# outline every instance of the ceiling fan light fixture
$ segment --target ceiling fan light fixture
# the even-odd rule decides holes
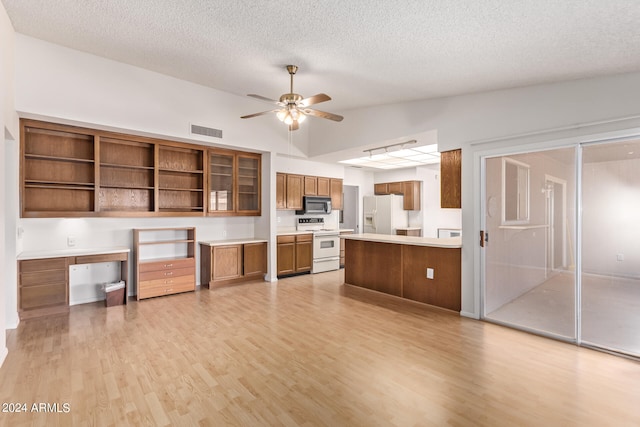
[[[285,124],[290,125],[292,124],[294,120],[290,113],[288,111],[287,113],[283,121],[284,121]]]
[[[299,114],[297,119],[298,123],[301,123],[305,121],[306,117],[306,116],[303,112],[299,111]]]
[[[284,121],[287,113],[286,110],[279,110],[276,114],[277,117],[280,121]]]

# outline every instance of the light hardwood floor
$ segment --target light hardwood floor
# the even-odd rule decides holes
[[[0,425],[119,425],[370,426],[439,426],[443,425],[530,426],[574,425],[619,426],[640,424],[640,362],[465,318],[452,313],[343,285],[343,271],[280,280],[277,284],[257,283],[151,299],[108,308],[95,304],[71,307],[71,314],[27,321],[8,333],[9,354],[0,371],[0,395],[3,403],[69,403],[70,413],[0,413]]]

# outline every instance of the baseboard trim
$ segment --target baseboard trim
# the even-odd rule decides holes
[[[471,312],[461,311],[460,312],[460,316],[474,319],[479,320],[479,316],[476,314]]]

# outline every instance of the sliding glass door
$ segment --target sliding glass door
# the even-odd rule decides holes
[[[568,340],[576,340],[575,306],[576,296],[574,255],[572,249],[575,225],[575,148],[560,149],[488,158],[485,164],[486,188],[486,206],[485,229],[489,236],[485,248],[485,287],[484,300],[485,318],[502,323]]]
[[[583,147],[582,160],[582,210],[581,335],[582,343],[640,356],[640,141],[626,141],[613,143],[587,145]]]
[[[640,202],[640,140],[583,144],[574,147],[484,158],[484,230],[488,236],[484,246],[483,317],[487,320],[561,339],[640,357]]]

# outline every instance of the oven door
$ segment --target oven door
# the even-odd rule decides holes
[[[313,260],[318,259],[334,257],[339,257],[340,251],[340,241],[339,234],[334,234],[332,235],[314,235]]]

